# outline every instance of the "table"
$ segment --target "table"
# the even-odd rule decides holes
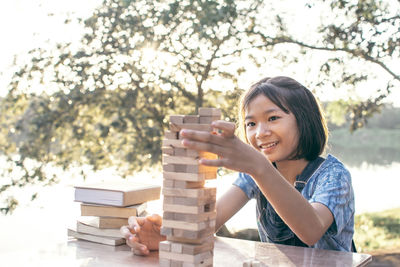
[[[214,266],[242,267],[244,261],[251,259],[260,261],[262,266],[365,266],[372,260],[371,256],[366,254],[314,249],[264,243],[223,237],[215,237],[214,262]],[[25,251],[9,251],[5,253],[0,253],[1,262],[7,264],[3,266],[97,266],[110,266],[114,267],[131,266],[158,266],[158,252],[151,252],[150,256],[145,257],[133,255],[128,246],[124,245],[115,247],[84,241],[73,239],[69,239],[68,241],[57,244],[50,244],[45,247],[33,248]]]

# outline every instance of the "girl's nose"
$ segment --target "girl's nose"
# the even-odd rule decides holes
[[[256,138],[261,138],[265,136],[271,135],[271,131],[267,124],[262,123],[261,122],[258,126],[256,134]]]

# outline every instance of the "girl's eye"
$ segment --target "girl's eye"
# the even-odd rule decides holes
[[[276,116],[272,116],[267,120],[272,121],[274,121],[278,119],[280,117]]]
[[[246,125],[246,127],[251,127],[255,125],[255,123],[253,122],[247,122]]]

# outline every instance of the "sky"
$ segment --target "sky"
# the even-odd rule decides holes
[[[96,6],[100,5],[103,0],[87,0],[83,1],[77,0],[7,0],[2,3],[0,11],[0,33],[2,37],[0,44],[0,96],[4,96],[7,92],[3,88],[7,87],[7,82],[12,73],[10,66],[12,63],[15,55],[22,55],[34,47],[43,46],[46,40],[51,40],[52,42],[73,41],[78,41],[82,33],[82,28],[76,24],[65,25],[64,21],[67,15],[84,18],[90,16]],[[323,16],[311,8],[302,10],[308,10],[309,14],[298,14],[298,10],[304,6],[303,1],[295,1],[291,7],[293,16],[299,15],[299,18],[294,17],[293,20],[300,29],[310,26],[310,22],[305,18],[317,15]],[[324,101],[338,97],[338,90],[327,90],[321,95],[317,95]],[[389,101],[400,107],[400,90],[396,89],[389,99]],[[287,1],[273,3],[275,8],[280,9],[285,8],[290,11],[287,6]],[[300,71],[294,70],[287,71],[294,73],[296,79],[309,75],[314,75],[309,73],[304,74]],[[249,84],[257,80],[262,77],[259,70],[250,70],[249,73],[257,73],[257,77],[252,80]],[[361,88],[357,93],[361,95],[368,96],[369,92],[368,88]],[[379,85],[379,81],[370,81],[368,87],[372,90]],[[337,95],[327,95],[330,91]],[[273,73],[273,69],[269,70],[265,70]]]
[[[13,62],[14,56],[24,54],[33,48],[43,46],[43,43],[48,40],[61,42],[79,40],[81,33],[81,27],[74,25],[65,25],[64,21],[68,14],[74,17],[88,17],[93,11],[95,7],[101,4],[102,0],[84,0],[86,1],[75,0],[4,0],[0,9],[0,32],[2,41],[0,43],[0,88],[4,88],[7,78],[10,74],[10,66]],[[0,92],[0,96],[4,96],[7,93],[2,89]]]

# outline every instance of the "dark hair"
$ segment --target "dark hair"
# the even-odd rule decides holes
[[[325,119],[322,111],[318,102],[315,98],[311,91],[292,78],[281,76],[270,78],[265,78],[252,85],[248,91],[246,91],[242,97],[241,101],[239,114],[242,134],[247,140],[244,122],[245,111],[252,100],[256,97],[261,94],[265,96],[286,113],[291,113],[295,116],[299,133],[299,140],[296,152],[291,159],[299,159],[304,158],[309,161],[313,160],[323,153],[328,139],[328,131]]]

